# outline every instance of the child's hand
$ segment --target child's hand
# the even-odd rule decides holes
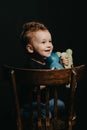
[[[41,90],[45,88],[46,86],[44,85],[40,85],[40,88]]]
[[[61,63],[64,67],[69,65],[69,57],[66,53],[62,53],[61,58],[60,60],[62,61],[60,61]]]
[[[40,90],[44,89],[46,86],[44,85],[40,85]],[[34,90],[34,92],[37,92],[38,91],[38,87],[35,87]]]

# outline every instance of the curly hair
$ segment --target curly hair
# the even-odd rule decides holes
[[[39,22],[31,21],[32,22],[28,22],[23,25],[22,29],[23,29],[20,35],[20,39],[24,46],[25,46],[29,43],[31,42],[31,38],[32,34],[40,30],[45,31],[43,30],[48,30],[46,26],[43,24]]]

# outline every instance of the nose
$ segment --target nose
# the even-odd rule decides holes
[[[47,43],[47,47],[53,47],[52,43],[48,42]]]

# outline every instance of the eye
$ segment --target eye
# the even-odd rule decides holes
[[[51,43],[52,43],[52,40],[48,41]]]
[[[42,44],[46,43],[47,42],[43,41]]]

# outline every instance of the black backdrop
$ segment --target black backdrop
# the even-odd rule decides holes
[[[66,0],[59,1],[47,0],[41,1],[43,0],[16,0],[14,1],[10,0],[1,1],[0,6],[0,73],[2,70],[2,66],[4,63],[12,65],[19,65],[19,66],[23,63],[25,58],[23,50],[19,41],[19,35],[21,31],[22,24],[23,24],[28,21],[34,20],[42,22],[48,27],[52,34],[54,43],[54,51],[64,51],[68,48],[71,48],[73,51],[74,62],[76,65],[85,64],[86,64],[86,53],[87,31],[86,33],[87,28],[86,21],[87,23],[86,16],[86,3],[82,2],[72,4],[72,0],[64,1]],[[2,75],[0,74],[1,83],[0,88],[0,104],[1,102],[0,109],[0,116],[6,119],[6,115],[8,115],[12,105],[11,96],[9,86],[2,85],[3,83]],[[79,89],[80,107],[80,117],[78,117],[81,118],[80,126],[83,122],[85,126],[83,119],[85,113],[84,110],[86,110],[85,106],[86,104],[84,101],[86,93],[85,88],[86,90],[85,80],[83,81]],[[73,31],[73,36],[72,34]]]

